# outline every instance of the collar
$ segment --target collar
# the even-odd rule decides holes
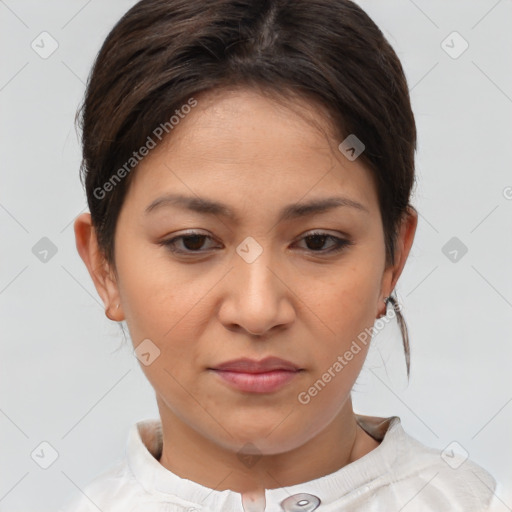
[[[158,460],[162,447],[161,420],[152,418],[139,421],[130,428],[126,449],[127,462],[135,478],[142,487],[155,498],[180,504],[184,506],[225,511],[238,511],[249,510],[246,496],[242,502],[242,494],[231,490],[220,491],[206,487],[196,482],[182,478],[162,466]],[[407,434],[403,430],[399,417],[380,418],[355,414],[356,421],[366,432],[380,442],[379,446],[364,456],[332,473],[313,480],[282,488],[265,489],[265,501],[267,508],[271,504],[282,504],[283,500],[291,496],[304,494],[319,497],[323,505],[330,505],[347,493],[360,489],[364,491],[367,484],[390,471],[397,456],[396,447],[402,445]],[[254,511],[259,506],[261,510],[262,505],[254,504]]]

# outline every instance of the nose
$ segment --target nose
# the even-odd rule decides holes
[[[243,330],[254,336],[264,336],[272,329],[279,329],[291,324],[295,317],[292,288],[283,265],[279,265],[276,258],[272,256],[270,248],[266,250],[252,238],[246,245],[240,243],[233,261],[234,267],[228,275],[222,291],[223,298],[219,313],[219,320],[229,329],[236,329]]]

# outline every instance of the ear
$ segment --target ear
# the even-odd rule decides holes
[[[379,302],[379,309],[377,316],[385,315],[386,311],[386,305],[382,306],[383,300],[392,293],[406,263],[410,250],[412,246],[417,226],[418,218],[418,213],[414,207],[409,206],[402,220],[398,237],[396,241],[395,254],[395,263],[387,267],[383,274],[381,286],[381,292],[382,296]]]
[[[91,213],[83,213],[76,218],[74,224],[76,247],[80,256],[84,262],[92,279],[96,289],[104,304],[106,316],[110,319],[118,322],[122,321],[124,317],[120,303],[120,296],[117,284],[113,270],[106,260],[103,253],[98,246],[96,232],[92,224]]]

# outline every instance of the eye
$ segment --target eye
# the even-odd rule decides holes
[[[166,246],[172,253],[187,254],[207,252],[203,250],[199,250],[204,244],[204,239],[213,240],[213,238],[199,232],[190,232],[190,233],[160,242],[160,245]]]
[[[325,232],[315,231],[303,237],[300,241],[304,240],[309,247],[308,250],[314,253],[335,253],[340,251],[353,244],[353,242],[345,239],[340,238]],[[331,248],[325,249],[321,249],[325,244],[328,239],[332,242]]]
[[[211,236],[203,234],[199,232],[190,232],[187,234],[181,235],[158,243],[168,248],[171,252],[185,255],[200,254],[208,251],[208,249],[204,249],[204,244],[206,240],[214,240]],[[348,246],[353,245],[351,241],[337,237],[331,234],[319,231],[315,231],[303,237],[300,241],[304,240],[308,246],[307,250],[314,253],[334,253],[339,252]],[[331,247],[326,249],[322,249],[325,245],[326,241],[331,241]]]

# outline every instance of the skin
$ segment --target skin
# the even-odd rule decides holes
[[[350,392],[366,357],[369,343],[306,405],[296,399],[326,372],[360,334],[386,312],[383,299],[392,292],[408,257],[417,225],[417,215],[412,209],[403,220],[397,244],[395,264],[386,268],[384,235],[375,185],[370,172],[358,158],[352,163],[336,148],[341,141],[332,134],[326,113],[313,103],[295,99],[291,109],[252,90],[237,89],[197,95],[198,105],[176,126],[171,135],[139,164],[120,213],[115,236],[115,268],[103,259],[88,212],[75,219],[76,246],[105,305],[107,316],[116,321],[126,320],[135,347],[148,338],[162,351],[152,364],[141,367],[155,391],[163,428],[163,450],[160,464],[180,476],[218,490],[230,489],[251,497],[267,489],[297,484],[330,474],[379,446],[355,421]],[[240,356],[261,359],[271,354],[289,360],[305,369],[277,392],[262,394],[247,393],[231,388],[208,368]],[[239,217],[238,223],[218,215],[208,215],[166,205],[146,215],[143,210],[154,200],[168,192],[204,197],[226,203]],[[279,211],[286,205],[340,194],[362,204],[367,211],[345,206],[301,218],[277,221]],[[158,243],[185,234],[192,229],[210,237],[186,243],[179,239],[175,246],[192,254],[178,255]],[[337,253],[327,252],[335,245],[330,238],[309,242],[304,237],[314,229],[353,242]],[[264,251],[250,264],[235,249],[250,235]],[[251,442],[260,458],[251,468],[240,461],[239,454],[252,451],[244,445]]]

